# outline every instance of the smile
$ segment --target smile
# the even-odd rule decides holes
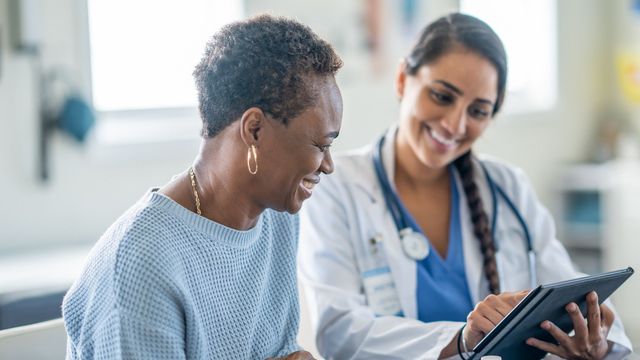
[[[299,184],[299,189],[300,189],[302,193],[304,198],[307,198],[311,196],[313,191],[313,188],[318,184],[320,179],[318,178],[308,179],[310,178],[303,178]]]
[[[318,182],[310,181],[312,180],[303,179],[302,182],[302,186],[307,189],[307,190],[312,191],[312,190],[317,183]]]
[[[448,138],[446,136],[439,133],[427,125],[424,125],[428,133],[435,143],[446,150],[450,150],[456,147],[460,144],[459,140]]]

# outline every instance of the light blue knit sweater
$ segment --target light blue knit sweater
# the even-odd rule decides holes
[[[165,196],[151,191],[109,228],[92,250],[81,275],[66,295],[63,304],[63,315],[68,336],[67,359],[261,359],[285,355],[298,350],[296,339],[299,317],[295,267],[298,232],[298,217],[269,210],[264,211],[255,227],[246,231],[237,231],[192,213]]]

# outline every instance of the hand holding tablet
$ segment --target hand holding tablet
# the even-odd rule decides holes
[[[551,321],[545,320],[540,326],[550,333],[555,340],[555,343],[542,341],[538,339],[532,338],[527,339],[526,343],[539,349],[547,352],[555,354],[565,359],[579,358],[580,359],[602,359],[607,354],[609,346],[607,340],[607,336],[614,320],[614,313],[605,305],[599,305],[597,292],[591,292],[586,296],[587,302],[587,311],[586,322],[577,304],[572,302],[565,307],[572,320],[575,334],[571,336],[563,331]]]
[[[464,332],[465,339],[473,345],[477,331],[497,323],[474,347],[471,359],[478,359],[486,355],[497,355],[507,359],[540,359],[549,351],[565,358],[600,359],[608,350],[606,336],[613,321],[613,313],[608,307],[601,305],[633,272],[632,268],[626,269],[540,286],[531,291],[514,307],[508,303],[522,296],[522,293],[516,293],[496,295],[490,299],[495,306],[494,313],[485,309],[479,304],[469,317],[468,328]],[[473,316],[479,313],[483,314],[483,319]],[[575,336],[567,335],[575,329]]]

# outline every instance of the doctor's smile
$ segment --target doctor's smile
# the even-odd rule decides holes
[[[438,151],[442,152],[446,152],[455,149],[460,144],[460,140],[457,140],[440,133],[432,128],[424,122],[423,127],[427,133],[435,144],[434,146]]]
[[[479,359],[481,355],[502,354],[504,359],[538,359],[549,353],[568,359],[623,359],[632,347],[610,302],[587,301],[584,306],[590,314],[586,322],[573,310],[570,314],[577,336],[572,337],[558,327],[532,328],[546,332],[531,334],[527,343],[488,335],[529,293],[539,297],[538,286],[581,277],[556,235],[553,219],[541,202],[521,169],[498,159],[476,154],[473,147],[502,108],[507,85],[507,56],[501,40],[487,24],[472,16],[456,13],[438,19],[423,29],[410,53],[399,62],[394,83],[399,106],[397,118],[382,135],[363,148],[335,157],[335,172],[313,189],[314,195],[301,210],[301,237],[298,255],[299,275],[311,308],[318,349],[326,359]],[[486,336],[491,345],[482,344],[476,355],[472,351]],[[505,343],[504,347],[493,345],[496,338]],[[555,304],[565,313],[564,304]],[[554,323],[560,319],[544,319]]]

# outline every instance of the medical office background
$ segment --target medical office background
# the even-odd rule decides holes
[[[554,213],[560,237],[583,272],[593,273],[630,266],[640,270],[640,0],[327,0],[194,0],[184,1],[118,0],[0,0],[0,302],[9,295],[64,291],[77,274],[86,253],[104,230],[150,187],[163,184],[190,164],[197,148],[199,123],[191,74],[209,36],[224,23],[262,12],[294,17],[307,24],[334,45],[346,64],[337,77],[344,99],[343,128],[333,150],[338,152],[367,144],[397,119],[398,105],[393,89],[393,71],[423,24],[451,11],[461,10],[482,17],[495,28],[506,44],[511,68],[506,106],[476,148],[524,168],[543,202]],[[638,274],[615,294],[614,300],[635,346],[640,346],[640,314],[634,303],[640,294]],[[303,344],[311,342],[306,321],[300,330]]]

